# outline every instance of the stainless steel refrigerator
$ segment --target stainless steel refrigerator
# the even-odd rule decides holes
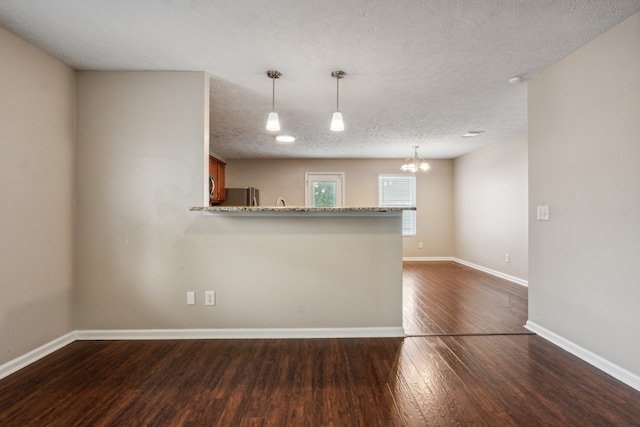
[[[259,206],[259,190],[253,187],[246,187],[244,188],[229,188],[225,189],[225,202],[221,205],[228,206]]]

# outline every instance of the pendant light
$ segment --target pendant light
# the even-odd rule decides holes
[[[430,169],[429,165],[424,159],[418,158],[417,150],[420,146],[414,146],[414,158],[410,158],[406,159],[404,164],[401,166],[401,170],[410,172],[415,173],[419,170],[422,171],[426,171]]]
[[[275,70],[267,70],[267,76],[272,79],[272,107],[271,111],[268,116],[266,127],[266,130],[271,131],[280,131],[280,125],[278,115],[275,111],[275,80],[281,77],[281,73]]]
[[[337,88],[336,93],[336,111],[333,113],[330,130],[335,131],[344,131],[344,124],[343,120],[342,115],[339,108],[339,81],[345,76],[345,72],[340,70],[336,70],[331,73],[331,76],[336,79]]]

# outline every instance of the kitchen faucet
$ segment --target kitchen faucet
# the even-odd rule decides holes
[[[279,197],[276,201],[275,205],[276,207],[278,206],[281,201],[282,203],[282,207],[286,207],[286,201],[281,197]]]

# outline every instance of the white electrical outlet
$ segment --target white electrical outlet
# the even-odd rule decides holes
[[[423,246],[423,242],[419,242],[418,244],[418,248],[421,249],[423,249],[424,245]]]
[[[187,294],[187,301],[186,301],[188,305],[194,305],[195,303],[195,292],[193,291],[188,291]]]
[[[205,305],[210,306],[214,306],[215,304],[215,291],[206,291],[205,294]]]
[[[505,261],[506,263],[510,263],[510,254],[505,254]]]

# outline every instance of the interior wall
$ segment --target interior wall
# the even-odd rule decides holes
[[[380,173],[390,174],[401,173],[399,167],[405,159],[227,159],[226,176],[226,186],[230,188],[252,186],[260,189],[260,205],[274,205],[278,197],[283,197],[289,206],[304,206],[305,172],[345,172],[345,205],[350,206],[377,206],[377,178]],[[428,160],[432,169],[425,173],[417,173],[417,235],[403,238],[403,257],[453,257],[453,160]],[[423,249],[418,249],[418,242],[423,242]]]
[[[3,197],[0,212],[0,355],[0,365],[66,334],[74,329],[73,261],[74,135],[75,72],[62,63],[0,28],[0,51],[3,55],[0,70],[0,193]]]
[[[528,279],[528,198],[527,139],[524,135],[505,142],[493,144],[455,159],[455,256],[462,260],[524,280]],[[505,261],[508,253],[510,261]]]
[[[184,270],[183,235],[189,223],[189,205],[203,205],[205,196],[205,131],[208,127],[208,79],[204,72],[112,72],[80,71],[77,78],[77,252],[77,329],[142,328],[168,327],[174,318],[187,317],[184,293],[196,280]]]
[[[215,217],[189,211],[190,206],[204,206],[205,170],[208,125],[208,77],[202,72],[91,72],[78,72],[77,161],[77,299],[77,330],[158,329],[391,327],[402,328],[401,297],[402,278],[400,217],[388,218]],[[208,307],[203,304],[205,290],[216,291],[216,306]],[[196,305],[186,305],[186,291],[196,292]]]
[[[637,267],[640,256],[640,147],[638,136],[638,120],[640,116],[640,14],[639,12],[529,81],[529,239],[530,245],[529,320],[534,323],[636,375],[640,375],[640,309],[640,281]],[[537,221],[535,212],[538,205],[550,205],[550,221]]]

